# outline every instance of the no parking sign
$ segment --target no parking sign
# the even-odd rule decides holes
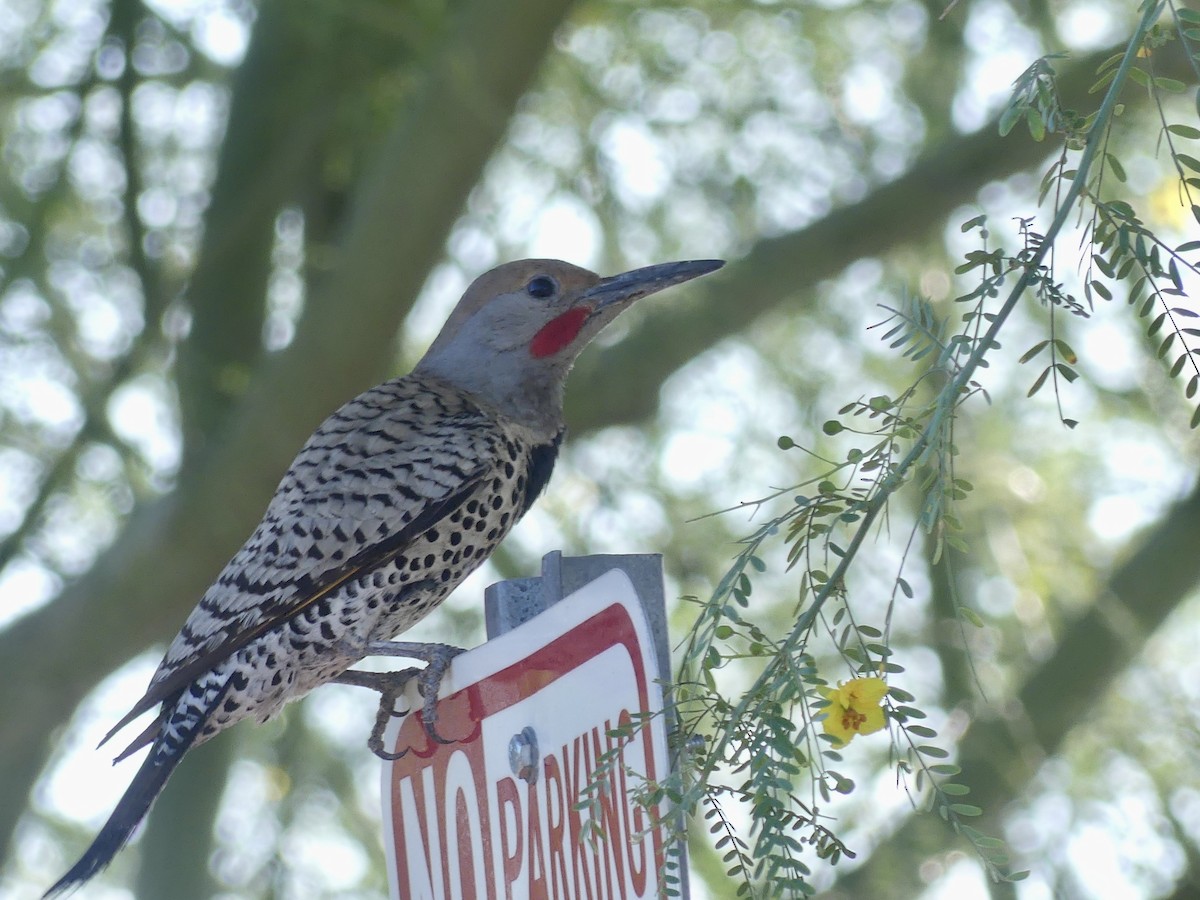
[[[385,835],[393,897],[399,900],[523,900],[527,898],[656,898],[665,850],[661,832],[649,829],[651,815],[632,795],[645,780],[660,781],[669,770],[663,716],[623,737],[610,733],[639,713],[663,710],[656,655],[643,608],[627,575],[613,569],[508,633],[454,659],[443,680],[436,729],[448,745],[430,740],[416,714],[393,722],[384,740],[388,750],[409,749],[404,758],[384,767],[383,786]],[[415,682],[407,695],[411,710],[421,708]],[[596,776],[597,763],[607,754],[617,762]]]

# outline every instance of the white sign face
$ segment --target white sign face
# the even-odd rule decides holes
[[[643,611],[626,574],[613,569],[527,623],[454,660],[441,684],[436,731],[449,745],[430,740],[417,713],[392,722],[384,741],[389,751],[409,750],[403,758],[383,768],[383,810],[392,897],[398,900],[553,900],[657,897],[665,846],[660,831],[648,831],[651,815],[630,796],[644,780],[663,780],[669,770],[663,717],[628,738],[611,737],[607,732],[630,721],[631,714],[663,709],[655,653]],[[596,776],[597,761],[608,751],[618,751],[618,763]],[[515,742],[527,748],[520,775],[509,753]],[[421,701],[414,682],[406,695],[411,709],[420,709]],[[584,791],[598,779],[604,788],[594,795]],[[579,810],[575,806],[593,795],[597,801]]]

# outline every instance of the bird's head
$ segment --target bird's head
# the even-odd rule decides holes
[[[565,379],[580,351],[610,322],[639,298],[721,268],[722,260],[704,260],[664,263],[603,278],[589,271],[558,260],[529,259],[506,263],[480,276],[469,287],[416,369],[466,389],[498,410],[539,429],[551,418],[557,424]]]

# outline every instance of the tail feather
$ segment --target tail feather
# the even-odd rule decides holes
[[[193,682],[164,708],[163,713],[152,727],[158,730],[149,754],[109,818],[93,842],[71,869],[43,895],[43,900],[58,896],[81,885],[107,866],[127,842],[174,770],[200,734],[210,715],[230,688],[231,681],[225,672],[210,670],[203,678]],[[148,728],[118,760],[151,736]]]
[[[165,784],[169,776],[182,758],[183,753],[161,754],[156,746],[150,753],[111,815],[93,842],[72,868],[43,895],[43,900],[54,897],[71,890],[91,878],[110,863],[119,850],[124,846]]]

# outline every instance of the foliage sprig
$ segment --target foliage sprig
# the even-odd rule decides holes
[[[806,896],[813,893],[810,868],[800,856],[807,847],[832,864],[853,853],[832,830],[828,808],[836,795],[853,792],[854,782],[834,768],[843,762],[842,745],[821,727],[830,709],[829,658],[855,679],[891,678],[904,672],[889,643],[892,607],[883,628],[856,619],[850,599],[849,573],[868,537],[886,520],[892,499],[908,484],[919,498],[903,560],[921,530],[933,537],[935,559],[947,547],[962,546],[956,506],[973,487],[955,474],[954,424],[961,404],[986,391],[976,376],[1000,346],[1000,336],[1022,298],[1032,295],[1051,313],[1051,334],[1026,351],[1020,362],[1048,359],[1028,392],[1077,380],[1076,353],[1056,329],[1056,312],[1087,317],[1097,297],[1110,300],[1114,282],[1133,279],[1129,297],[1143,318],[1158,310],[1147,331],[1159,341],[1158,356],[1176,353],[1171,373],[1191,372],[1185,391],[1191,398],[1200,386],[1200,365],[1189,343],[1200,331],[1185,323],[1196,315],[1177,301],[1199,241],[1171,247],[1151,233],[1126,201],[1104,198],[1105,177],[1123,183],[1126,172],[1108,146],[1121,92],[1130,81],[1153,92],[1176,90],[1176,84],[1153,74],[1148,61],[1166,33],[1157,22],[1167,4],[1147,2],[1126,51],[1102,65],[1094,91],[1106,91],[1099,109],[1087,116],[1062,107],[1050,58],[1039,60],[1016,84],[1012,101],[1000,121],[1004,133],[1023,120],[1036,140],[1059,134],[1064,149],[1043,182],[1041,201],[1054,191],[1054,216],[1043,233],[1032,218],[1018,220],[1020,246],[1011,252],[991,245],[985,217],[965,221],[962,231],[978,233],[982,247],[967,253],[958,275],[978,274],[978,284],[955,299],[967,307],[955,332],[928,301],[910,296],[878,326],[890,348],[921,368],[913,383],[896,398],[882,395],[851,401],[822,427],[826,436],[856,435],[860,442],[836,460],[807,450],[821,465],[818,475],[738,508],[762,511],[784,501],[784,511],[771,515],[746,537],[725,576],[707,600],[695,600],[698,615],[688,637],[672,699],[678,721],[677,770],[663,786],[663,794],[687,814],[703,812],[740,896]],[[971,791],[912,695],[891,683],[883,702],[892,739],[892,762],[915,806],[931,809],[974,847],[984,868],[995,880],[1015,880],[1004,844],[971,824],[984,810],[966,800]],[[777,545],[786,549],[786,569],[797,571],[797,606],[789,629],[780,636],[752,617],[753,584]],[[1090,244],[1082,301],[1056,275],[1055,247],[1062,229],[1087,206],[1092,212],[1085,239]],[[1200,129],[1165,122],[1161,133],[1179,167],[1184,193],[1200,186],[1200,162],[1176,151],[1174,140],[1200,139]],[[1172,9],[1183,42],[1200,39],[1200,16]],[[737,828],[727,805],[739,804],[749,816],[748,840]],[[915,595],[901,562],[893,594]],[[980,625],[977,615],[963,607],[962,619]],[[792,437],[778,442],[784,451],[799,447]]]

